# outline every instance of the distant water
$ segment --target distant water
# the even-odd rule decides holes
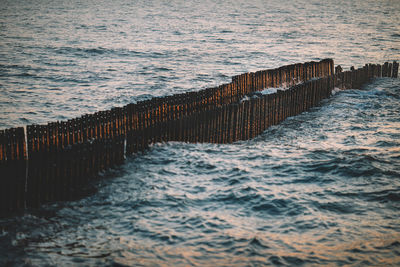
[[[169,266],[350,265],[400,265],[400,80],[380,78],[360,90],[340,91],[317,107],[269,129],[255,139],[228,145],[171,143],[154,145],[146,153],[128,158],[122,167],[102,174],[104,178],[95,184],[98,192],[72,202],[51,204],[21,216],[0,220],[0,265],[55,266],[81,265],[86,266]],[[232,75],[294,63],[331,57],[345,68],[400,59],[399,1],[249,1],[112,1],[3,1],[0,5],[0,129],[66,119],[156,96],[201,89],[228,82]]]

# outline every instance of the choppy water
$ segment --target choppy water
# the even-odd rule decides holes
[[[400,80],[382,78],[376,80],[361,90],[340,91],[317,107],[269,129],[253,140],[228,145],[171,143],[156,145],[144,154],[129,158],[121,168],[103,174],[104,178],[96,184],[98,192],[73,202],[52,204],[18,217],[0,220],[0,265],[126,265],[130,266],[179,265],[217,266],[276,265],[400,265]],[[0,128],[65,119],[154,96],[209,87],[229,81],[230,76],[244,72],[330,57],[346,67],[400,59],[400,30],[398,24],[400,1],[255,1],[251,4],[244,1],[112,1],[0,1]]]

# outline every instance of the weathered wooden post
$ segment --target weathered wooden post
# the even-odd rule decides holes
[[[243,107],[244,103],[243,102],[239,102],[237,105],[237,117],[236,134],[236,140],[240,140],[242,139],[243,125]]]
[[[382,67],[382,77],[387,77],[388,75],[388,73],[389,63],[387,62],[386,61]]]
[[[283,114],[283,101],[282,90],[278,90],[277,93],[277,115],[276,124],[279,124],[283,119],[282,112]]]
[[[259,122],[259,132],[261,133],[266,129],[265,124],[265,109],[266,105],[265,98],[262,94],[260,97],[260,105]]]
[[[264,105],[264,116],[263,114],[264,120],[264,124],[263,131],[269,127],[270,126],[269,111],[269,95],[263,95]]]
[[[308,82],[307,82],[303,84],[303,88],[302,103],[303,101],[302,106],[302,112],[307,111],[308,109],[308,88],[310,83]]]
[[[25,181],[26,159],[25,142],[24,129],[21,127],[17,128],[13,128],[0,131],[0,172],[2,175],[0,178],[0,216],[9,214],[9,213],[22,210],[24,208],[25,198]]]
[[[256,112],[256,102],[254,98],[252,98],[248,101],[250,106],[249,109],[249,135],[247,139],[251,139],[255,137],[255,128],[256,120],[255,116]]]
[[[398,78],[398,75],[399,63],[398,63],[395,61],[393,61],[393,65],[391,77],[394,78]]]
[[[226,118],[227,122],[226,127],[226,138],[225,142],[228,143],[232,143],[233,138],[232,137],[233,118],[233,108],[232,104],[230,104],[226,106]]]
[[[275,125],[276,111],[276,94],[270,94],[268,95],[269,99],[269,126]]]

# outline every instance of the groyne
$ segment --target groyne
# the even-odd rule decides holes
[[[352,88],[356,89],[375,77],[398,77],[398,63],[368,64],[361,68],[344,71],[338,65],[335,69],[333,59],[325,59],[318,62],[309,62],[284,66],[279,68],[248,73],[232,77],[232,82],[215,87],[198,91],[153,98],[149,100],[86,115],[66,121],[53,122],[43,125],[36,125],[0,130],[0,214],[4,216],[29,208],[39,207],[42,203],[72,199],[81,187],[97,177],[100,172],[123,163],[127,156],[143,151],[152,143],[173,141],[188,142],[232,143],[253,138],[272,125],[276,125],[288,117],[297,115],[319,104],[321,100],[330,97],[334,88],[347,89]],[[268,93],[267,88],[278,88],[275,93]]]

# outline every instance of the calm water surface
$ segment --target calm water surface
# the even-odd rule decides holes
[[[128,158],[122,167],[102,174],[103,179],[94,184],[98,191],[81,199],[66,203],[54,203],[12,218],[0,220],[0,265],[57,266],[81,265],[86,266],[164,266],[355,265],[400,265],[400,80],[380,78],[360,90],[339,91],[319,106],[269,129],[255,139],[228,145],[171,143],[154,145],[145,153]],[[196,90],[228,82],[232,75],[294,63],[331,57],[345,68],[400,59],[399,1],[241,1],[112,1],[3,1],[0,5],[0,129],[65,119],[157,96]]]

